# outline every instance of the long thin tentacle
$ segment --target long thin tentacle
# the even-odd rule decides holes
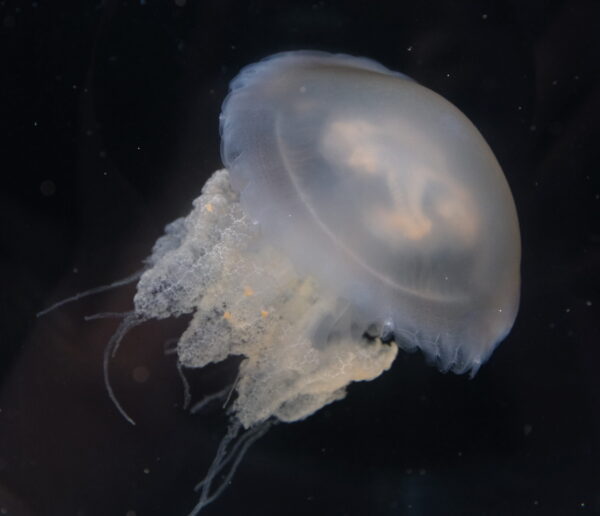
[[[139,279],[145,270],[144,268],[131,275],[107,285],[96,287],[76,294],[72,296],[57,302],[36,314],[38,318],[64,305],[89,296],[110,290],[132,283]]]
[[[136,312],[130,312],[123,320],[105,347],[103,359],[103,371],[105,384],[109,397],[117,409],[129,424],[135,425],[135,421],[129,416],[120,403],[114,393],[109,376],[109,367],[111,359],[114,357],[122,340],[129,331],[136,326],[142,323],[144,320],[134,313]]]
[[[177,360],[176,365],[177,370],[183,386],[183,409],[186,410],[189,408],[191,401],[191,396],[190,385],[188,380],[183,370],[183,366],[179,360]]]
[[[266,433],[275,421],[268,420],[258,424],[242,433],[236,441],[242,429],[241,423],[234,419],[231,423],[217,450],[215,457],[204,479],[196,486],[195,490],[200,492],[200,498],[188,516],[197,516],[201,510],[219,497],[230,483],[240,463],[250,446]],[[211,491],[212,485],[218,474],[226,473],[215,489]],[[230,448],[232,441],[234,443]]]
[[[229,385],[218,391],[212,394],[207,395],[201,400],[195,403],[190,409],[190,414],[195,414],[201,411],[205,407],[209,404],[216,400],[222,399],[229,395],[229,394],[233,386]]]
[[[214,492],[207,497],[204,506],[208,505],[218,498],[220,496],[230,483],[240,463],[241,462],[250,446],[266,433],[271,425],[267,423],[263,423],[248,431],[250,435],[246,438],[241,446],[231,452],[230,456],[233,457],[232,464],[228,472]]]
[[[97,320],[111,318],[124,318],[130,314],[130,312],[101,312],[83,317],[86,322]]]

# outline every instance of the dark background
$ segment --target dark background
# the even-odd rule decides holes
[[[115,320],[84,322],[85,314],[130,310],[133,286],[81,301],[36,320],[35,313],[57,300],[136,272],[166,223],[187,212],[209,174],[220,166],[217,116],[229,82],[242,66],[278,51],[307,48],[368,56],[409,75],[453,102],[470,117],[494,149],[513,191],[521,223],[523,250],[522,304],[514,329],[474,379],[436,372],[418,355],[400,354],[391,371],[372,382],[351,385],[347,399],[329,406],[304,422],[277,426],[253,446],[225,494],[204,512],[208,515],[443,515],[600,514],[600,230],[600,133],[600,10],[598,2],[509,1],[505,2],[227,1],[0,1],[0,200],[2,285],[0,291],[0,515],[186,515],[194,503],[193,484],[203,476],[227,424],[219,406],[193,417],[182,409],[182,391],[173,356],[164,356],[164,344],[183,330],[186,321],[150,323],[132,332],[112,365],[111,374],[118,397],[138,423],[133,428],[119,416],[106,395],[102,379],[102,350],[118,324]],[[224,386],[235,376],[235,364],[230,362],[190,375],[195,399]]]

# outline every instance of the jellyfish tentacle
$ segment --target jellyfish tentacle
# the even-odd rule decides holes
[[[227,448],[231,442],[235,440],[242,428],[242,426],[240,422],[234,419],[228,427],[225,435],[222,439],[220,443],[212,463],[211,464],[204,479],[198,483],[194,488],[195,491],[200,491],[207,487],[209,488],[212,481],[221,469],[224,461],[227,456]]]
[[[259,437],[263,435],[273,423],[270,419],[257,424],[244,432],[228,451],[226,449],[224,455],[221,455],[222,459],[218,464],[218,469],[214,475],[209,475],[195,486],[195,490],[198,491],[211,483],[215,475],[223,471],[226,466],[232,462],[238,461],[240,453],[245,453],[242,449],[247,449],[247,445],[248,441],[254,442]],[[236,438],[237,434],[227,441],[226,446]],[[218,453],[215,459],[220,455]],[[254,436],[259,433],[258,437]],[[213,465],[216,463],[213,460]],[[239,432],[241,428],[237,430]]]
[[[207,395],[201,400],[194,404],[194,406],[190,408],[190,414],[196,414],[206,407],[208,405],[214,401],[228,397],[232,389],[232,385],[228,385],[220,390],[214,393]]]
[[[125,335],[133,328],[145,321],[134,312],[129,312],[125,317],[106,345],[103,357],[103,373],[105,386],[107,390],[109,398],[126,421],[135,426],[135,422],[128,414],[117,399],[110,382],[109,371],[110,361],[115,355]]]
[[[181,362],[177,360],[176,366],[178,374],[181,380],[183,387],[183,409],[186,410],[189,408],[191,401],[191,396],[190,385],[183,371],[183,366]]]
[[[232,462],[231,466],[227,474],[219,486],[206,500],[206,504],[210,504],[220,496],[229,484],[235,473],[240,463],[244,457],[250,446],[266,433],[271,425],[268,421],[257,425],[257,427],[247,431],[248,436],[241,445],[236,447],[231,453],[232,460],[226,460],[227,463]]]
[[[228,427],[227,431],[219,444],[217,451],[204,479],[195,486],[195,490],[200,492],[200,498],[188,516],[196,516],[208,503],[208,494],[212,481],[219,471],[221,471],[223,458],[227,456],[227,448],[231,442],[236,438],[241,428],[241,423],[235,419]]]
[[[132,312],[100,312],[92,315],[84,316],[84,320],[87,322],[95,320],[111,318],[124,318]]]
[[[239,382],[240,378],[240,372],[238,369],[238,373],[233,383],[228,387],[228,391],[227,396],[222,406],[224,410],[232,398],[231,397]]]
[[[81,292],[57,302],[45,309],[37,313],[36,317],[41,317],[54,310],[62,306],[81,299],[87,297],[133,283],[139,279],[145,270],[144,268],[122,279],[109,284],[97,287]]]
[[[200,492],[200,498],[188,516],[196,516],[205,507],[217,499],[228,486],[240,463],[250,446],[266,433],[276,421],[270,420],[264,421],[248,429],[236,440],[242,429],[242,424],[235,418],[229,426],[227,432],[220,443],[215,456],[205,478],[195,486],[195,490]],[[228,465],[230,466],[220,484],[211,492],[212,484],[218,474],[224,472]],[[233,446],[228,450],[229,446],[234,441]]]

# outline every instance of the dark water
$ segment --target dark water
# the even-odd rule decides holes
[[[55,300],[135,272],[167,222],[186,213],[208,175],[219,167],[218,114],[229,81],[243,65],[277,51],[306,48],[368,56],[409,75],[453,102],[475,122],[494,150],[513,190],[520,218],[523,244],[522,306],[513,331],[473,381],[429,368],[419,354],[398,356],[393,369],[374,382],[351,385],[348,397],[301,423],[276,426],[252,448],[225,495],[205,511],[207,515],[529,515],[600,514],[600,169],[600,67],[599,4],[595,2],[319,2],[251,1],[24,2],[0,1],[0,119],[2,240],[0,435],[0,515],[185,515],[194,504],[193,484],[203,476],[227,424],[218,406],[194,418],[182,410],[182,391],[173,356],[164,357],[164,344],[181,331],[186,321],[150,323],[132,332],[111,368],[115,390],[138,424],[134,428],[119,417],[107,397],[102,380],[102,349],[118,323],[113,320],[83,322],[88,313],[130,310],[132,287],[76,303],[36,321],[35,313]],[[234,380],[235,363],[226,363],[190,377],[196,399]]]

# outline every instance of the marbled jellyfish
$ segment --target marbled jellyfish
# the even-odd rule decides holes
[[[343,398],[349,382],[374,379],[390,367],[399,349],[419,349],[443,371],[474,374],[510,330],[518,308],[520,283],[520,235],[513,198],[500,166],[480,133],[455,106],[420,84],[369,59],[318,52],[300,51],[278,54],[243,69],[233,81],[220,118],[224,169],[213,173],[188,216],[172,222],[155,245],[137,285],[134,310],[124,320],[108,348],[104,367],[110,395],[125,416],[108,383],[108,360],[127,329],[146,320],[194,314],[177,345],[178,360],[183,367],[199,368],[232,355],[242,356],[231,412],[231,425],[204,480],[198,487],[201,496],[192,514],[196,514],[223,490],[246,448],[274,421],[291,422],[304,419],[327,404]],[[211,485],[227,473],[217,488]]]

